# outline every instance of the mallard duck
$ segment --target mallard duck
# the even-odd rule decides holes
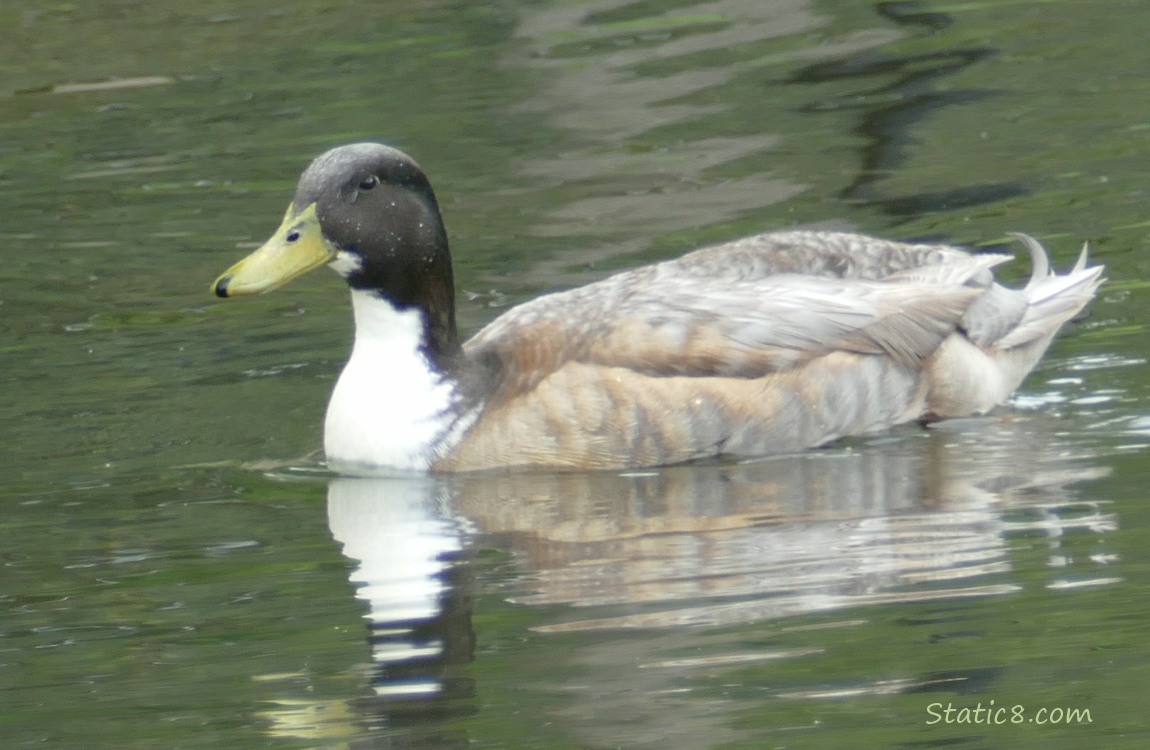
[[[990,270],[1012,256],[970,253],[956,247],[887,241],[850,233],[788,230],[755,235],[605,278],[580,288],[549,294],[510,309],[462,344],[457,331],[452,266],[446,230],[430,182],[413,158],[384,144],[358,143],[329,150],[306,167],[281,225],[268,242],[222,274],[212,286],[220,298],[266,292],[322,264],[342,275],[350,289],[355,325],[355,343],[328,404],[324,442],[329,466],[347,474],[387,470],[446,472],[518,467],[617,469],[675,464],[722,456],[746,457],[796,451],[903,423],[982,414],[1006,399],[1035,365],[1060,327],[1090,302],[1102,280],[1103,266],[1087,266],[1086,248],[1068,274],[1052,274],[1043,246],[1029,236],[1015,235],[1032,255],[1033,275],[1022,290],[996,284]]]

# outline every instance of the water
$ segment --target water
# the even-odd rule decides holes
[[[25,3],[4,6],[14,26],[0,55],[0,231],[6,247],[0,273],[0,505],[0,736],[9,748],[740,747],[1145,747],[1148,674],[1146,448],[1150,441],[1145,343],[1147,252],[1143,158],[1150,146],[1142,102],[1150,72],[1143,41],[1150,10],[1131,0],[881,3],[740,0],[639,2],[305,4]],[[435,182],[453,241],[464,329],[473,331],[511,303],[713,241],[792,224],[857,228],[884,235],[995,245],[1016,229],[1041,236],[1064,266],[1088,239],[1111,277],[1088,318],[1071,326],[1009,407],[994,415],[847,442],[797,457],[613,475],[543,475],[374,481],[329,478],[317,454],[325,399],[351,339],[346,297],[337,278],[316,273],[262,299],[214,302],[208,283],[276,226],[300,169],[323,148],[359,138],[383,138],[414,154]]]

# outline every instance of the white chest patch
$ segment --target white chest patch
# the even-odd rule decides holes
[[[325,423],[325,450],[329,464],[337,471],[359,473],[384,468],[405,471],[427,471],[438,449],[446,447],[439,443],[453,423],[454,384],[432,370],[420,347],[423,333],[422,313],[415,310],[399,311],[388,302],[369,292],[352,290],[352,299],[356,331],[352,353],[337,382],[329,403]]]

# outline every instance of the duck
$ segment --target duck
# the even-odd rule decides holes
[[[505,311],[465,342],[460,339],[447,231],[430,181],[414,158],[384,143],[366,142],[339,146],[319,155],[303,172],[281,224],[267,242],[219,276],[211,288],[221,299],[268,292],[315,268],[326,265],[346,280],[356,329],[351,353],[334,386],[323,427],[327,466],[340,474],[433,473],[503,470],[629,470],[709,460],[748,459],[811,449],[841,438],[880,432],[896,425],[984,414],[1009,398],[1040,359],[1058,331],[1090,302],[1103,280],[1103,265],[1089,265],[1086,246],[1067,273],[1052,273],[1045,248],[1029,235],[1014,235],[1031,256],[1032,274],[1023,288],[1009,288],[995,281],[993,269],[1013,256],[946,245],[890,241],[850,232],[791,229],[756,234],[625,271],[581,287],[547,294]]]

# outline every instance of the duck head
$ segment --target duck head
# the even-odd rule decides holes
[[[317,267],[327,265],[341,275],[352,289],[372,292],[401,310],[417,308],[424,312],[431,348],[449,351],[456,346],[453,275],[445,227],[429,180],[416,162],[401,151],[379,143],[356,143],[335,148],[317,157],[303,173],[280,227],[264,245],[217,277],[211,288],[219,298],[268,292]]]

